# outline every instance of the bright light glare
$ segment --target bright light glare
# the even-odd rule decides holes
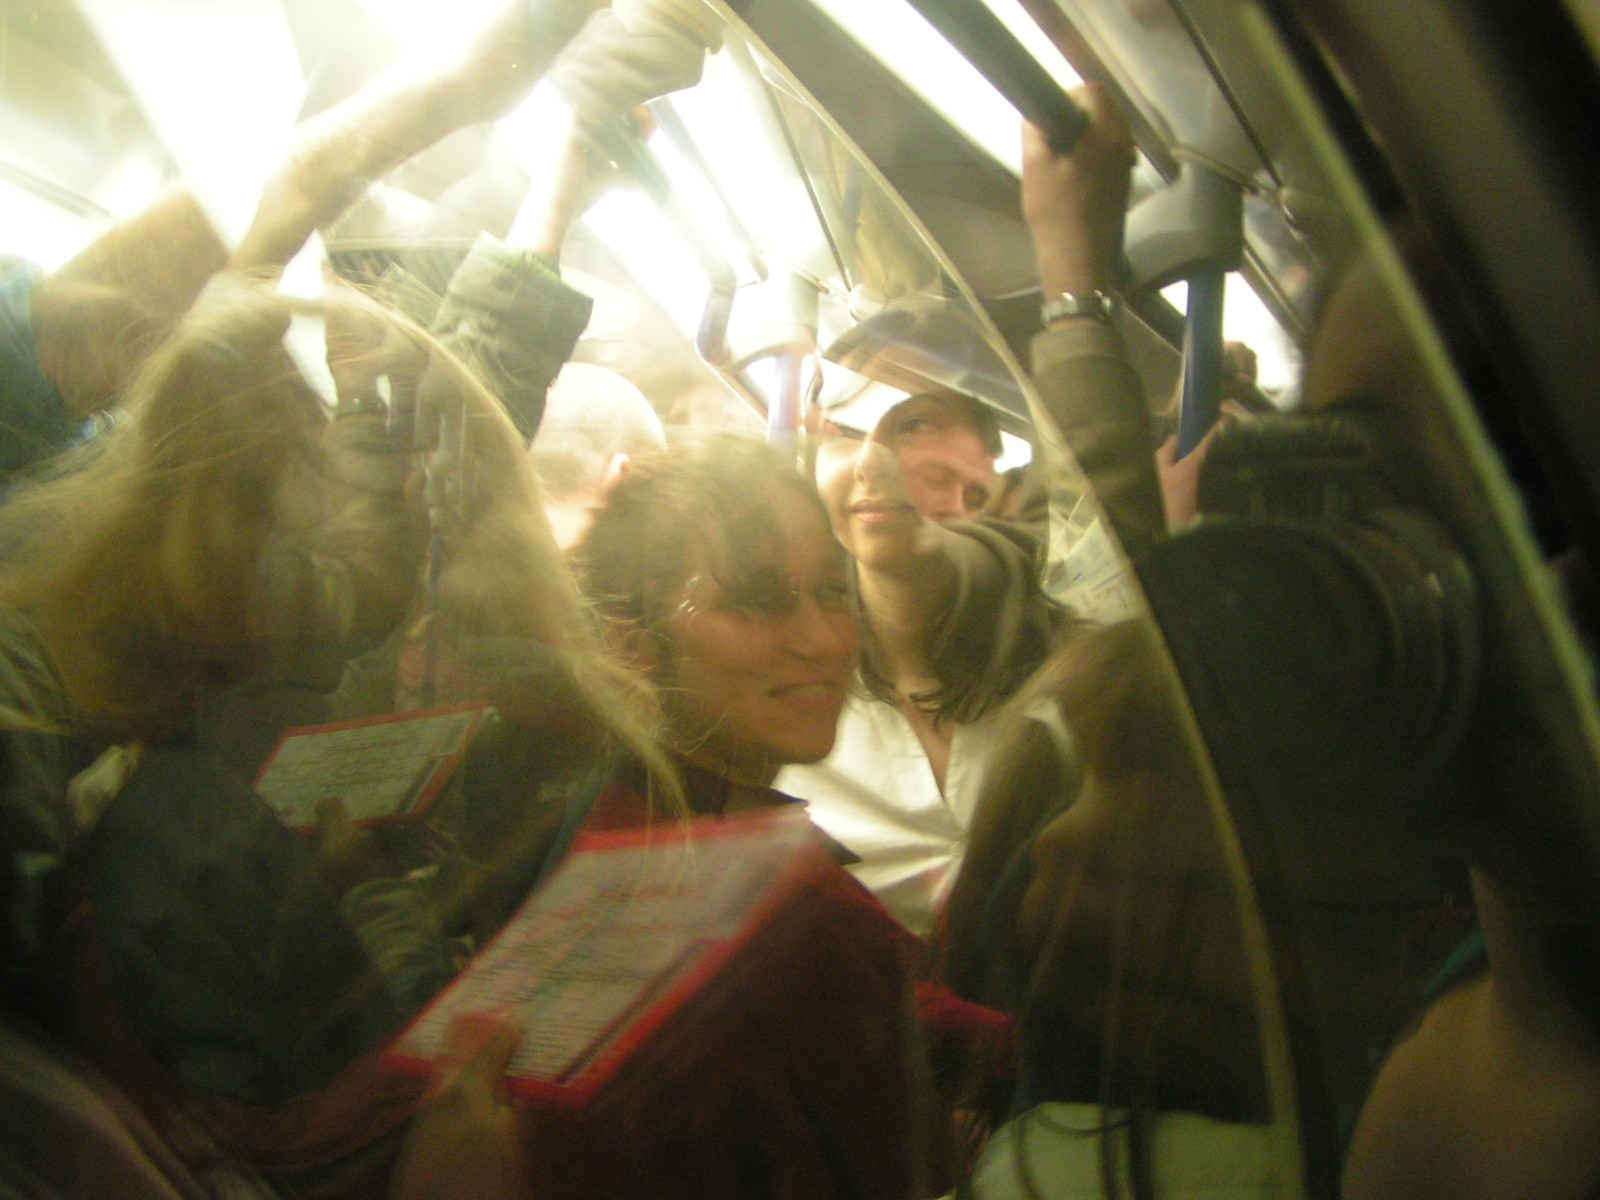
[[[649,199],[636,191],[617,189],[604,194],[584,215],[581,222],[615,252],[641,287],[665,309],[684,334],[692,338],[696,334],[709,287],[707,276],[677,233]]]
[[[747,363],[744,369],[749,381],[770,407],[776,402],[780,385],[779,360],[772,356],[766,356]]]
[[[304,81],[281,6],[271,0],[243,0],[225,5],[188,3],[184,0],[80,0],[79,11],[111,54],[128,85],[162,137],[190,189],[228,246],[234,244],[251,222],[267,174],[283,157],[304,93]],[[248,97],[248,103],[205,103],[204,97]]]
[[[563,150],[574,120],[572,110],[552,83],[547,79],[539,82],[518,105],[494,123],[510,152],[525,170],[545,172]]]
[[[729,226],[722,202],[703,173],[681,155],[670,137],[660,129],[651,134],[648,144],[650,150],[667,175],[674,196],[683,212],[689,214],[704,237],[709,240],[719,257],[734,268],[741,284],[754,283],[756,278],[743,247],[736,240]],[[808,208],[803,214],[809,226],[813,219]],[[768,196],[769,201],[776,202],[777,196]]]
[[[118,216],[129,217],[145,210],[159,197],[164,182],[160,165],[147,156],[126,153],[118,159],[97,190],[97,197],[106,208]]]
[[[504,0],[452,0],[447,5],[434,0],[360,0],[360,5],[398,41],[408,48],[437,47],[455,48],[463,42],[466,31],[475,32],[483,27],[495,9],[504,7]]]
[[[1026,440],[1007,431],[1001,430],[1003,453],[996,462],[997,471],[1002,472],[1025,465],[1031,461],[1033,455],[1032,448]]]
[[[1227,280],[1224,320],[1225,337],[1248,344],[1256,353],[1258,362],[1258,386],[1271,397],[1292,392],[1298,378],[1299,358],[1298,350],[1259,297],[1238,273],[1231,273]]]
[[[27,191],[5,183],[0,183],[0,253],[11,254],[36,263],[48,271],[60,267],[102,229],[102,224],[73,214]]]
[[[813,0],[817,7],[979,147],[1020,177],[1021,167],[1019,115],[994,87],[904,0]]]
[[[1019,115],[1009,102],[905,0],[812,0],[827,15],[977,145],[1018,176],[1021,169]],[[1065,91],[1078,85],[1082,79],[1017,0],[984,0],[985,4]]]
[[[1254,291],[1238,272],[1230,272],[1227,277],[1224,314],[1224,339],[1245,343],[1256,353],[1258,370],[1257,387],[1271,399],[1293,396],[1298,377],[1299,353],[1292,341]],[[1180,280],[1161,289],[1161,294],[1181,312],[1187,312],[1187,284]]]
[[[773,272],[805,259],[808,248],[820,239],[814,214],[792,159],[778,151],[782,138],[769,115],[764,115],[765,97],[754,97],[731,53],[725,50],[708,58],[702,84],[669,97],[735,212],[768,259]],[[650,142],[676,187],[683,186],[686,195],[699,187],[685,177],[692,172],[665,143],[665,136],[659,133]],[[697,208],[703,203],[709,220],[721,223],[721,202],[699,197],[690,202]],[[728,259],[736,264],[743,256],[742,249]]]

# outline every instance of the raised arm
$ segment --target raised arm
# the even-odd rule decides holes
[[[468,125],[498,118],[511,108],[542,75],[598,5],[598,0],[514,0],[501,6],[492,20],[460,53],[442,62],[404,62],[346,101],[302,124],[287,163],[268,182],[253,226],[233,254],[230,265],[243,268],[284,263],[296,253],[312,231],[339,215],[371,182],[447,134]]]
[[[563,100],[546,118],[562,127],[544,131],[557,149],[551,161],[524,163],[533,175],[531,187],[503,242],[483,233],[451,281],[432,329],[457,356],[470,363],[501,401],[521,434],[531,440],[539,427],[549,387],[573,351],[589,319],[593,301],[562,283],[557,266],[569,228],[594,198],[603,163],[591,146],[591,131],[626,119],[639,105],[699,81],[707,52],[720,45],[721,19],[700,0],[616,0],[610,8],[594,14],[551,68],[550,81]]]
[[[270,177],[251,227],[237,248],[226,248],[192,194],[176,191],[105,234],[31,291],[31,330],[38,367],[60,395],[60,443],[30,448],[33,459],[63,447],[74,423],[110,405],[121,382],[194,300],[210,276],[225,266],[243,269],[280,267],[296,254],[314,230],[336,218],[373,181],[453,130],[502,115],[529,89],[599,5],[599,0],[509,0],[460,52],[442,61],[402,63],[354,96],[301,124],[285,163]]]
[[[1162,495],[1152,455],[1154,447],[1148,406],[1113,319],[1103,310],[1097,315],[1055,315],[1033,344],[1035,379],[1049,418],[1084,471],[1115,532],[1130,555],[1166,532]],[[1056,155],[1038,129],[1024,125],[1023,214],[1034,241],[1045,302],[1075,298],[1058,308],[1094,308],[1094,296],[1108,296],[1117,281],[1125,211],[1134,156],[1132,139],[1103,89],[1091,83],[1074,94],[1091,119],[1089,127],[1068,155]]]

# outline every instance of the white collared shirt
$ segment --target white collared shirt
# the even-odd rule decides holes
[[[812,821],[862,859],[849,868],[897,919],[919,936],[926,936],[955,878],[964,850],[997,718],[992,714],[970,724],[956,724],[942,794],[926,754],[909,721],[889,703],[852,695],[841,714],[837,740],[829,757],[816,765],[784,767],[772,786],[807,802]]]
[[[1105,1195],[1100,1162],[1105,1112],[1097,1105],[1047,1102],[1001,1126],[988,1143],[975,1166],[971,1193],[980,1200],[1019,1200],[1040,1194],[1056,1200],[1101,1200]],[[1275,1158],[1275,1130],[1266,1125],[1226,1122],[1186,1112],[1156,1113],[1150,1129],[1150,1161],[1155,1194],[1165,1200],[1284,1200],[1299,1193],[1287,1164]],[[1125,1140],[1118,1134],[1111,1134],[1115,1168],[1125,1195],[1133,1195]]]

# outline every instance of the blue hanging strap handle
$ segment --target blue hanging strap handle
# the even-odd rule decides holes
[[[1223,321],[1225,304],[1226,272],[1221,268],[1204,268],[1189,278],[1183,358],[1184,362],[1176,457],[1181,459],[1195,449],[1219,418],[1224,365]]]
[[[1177,457],[1190,454],[1216,422],[1219,414],[1224,366],[1223,315],[1227,272],[1240,266],[1244,248],[1242,187],[1238,178],[1192,158],[1184,161],[1178,177],[1162,189],[1147,196],[1129,212],[1127,227],[1128,290],[1149,291],[1178,280],[1187,280],[1188,296],[1184,344],[1184,383],[1180,406]]]

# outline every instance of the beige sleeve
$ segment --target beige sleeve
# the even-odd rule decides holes
[[[1153,435],[1147,402],[1117,330],[1096,320],[1065,321],[1037,335],[1032,346],[1036,386],[1049,416],[1084,473],[1124,549],[1132,557],[1166,533],[1164,510],[1154,455]]]

